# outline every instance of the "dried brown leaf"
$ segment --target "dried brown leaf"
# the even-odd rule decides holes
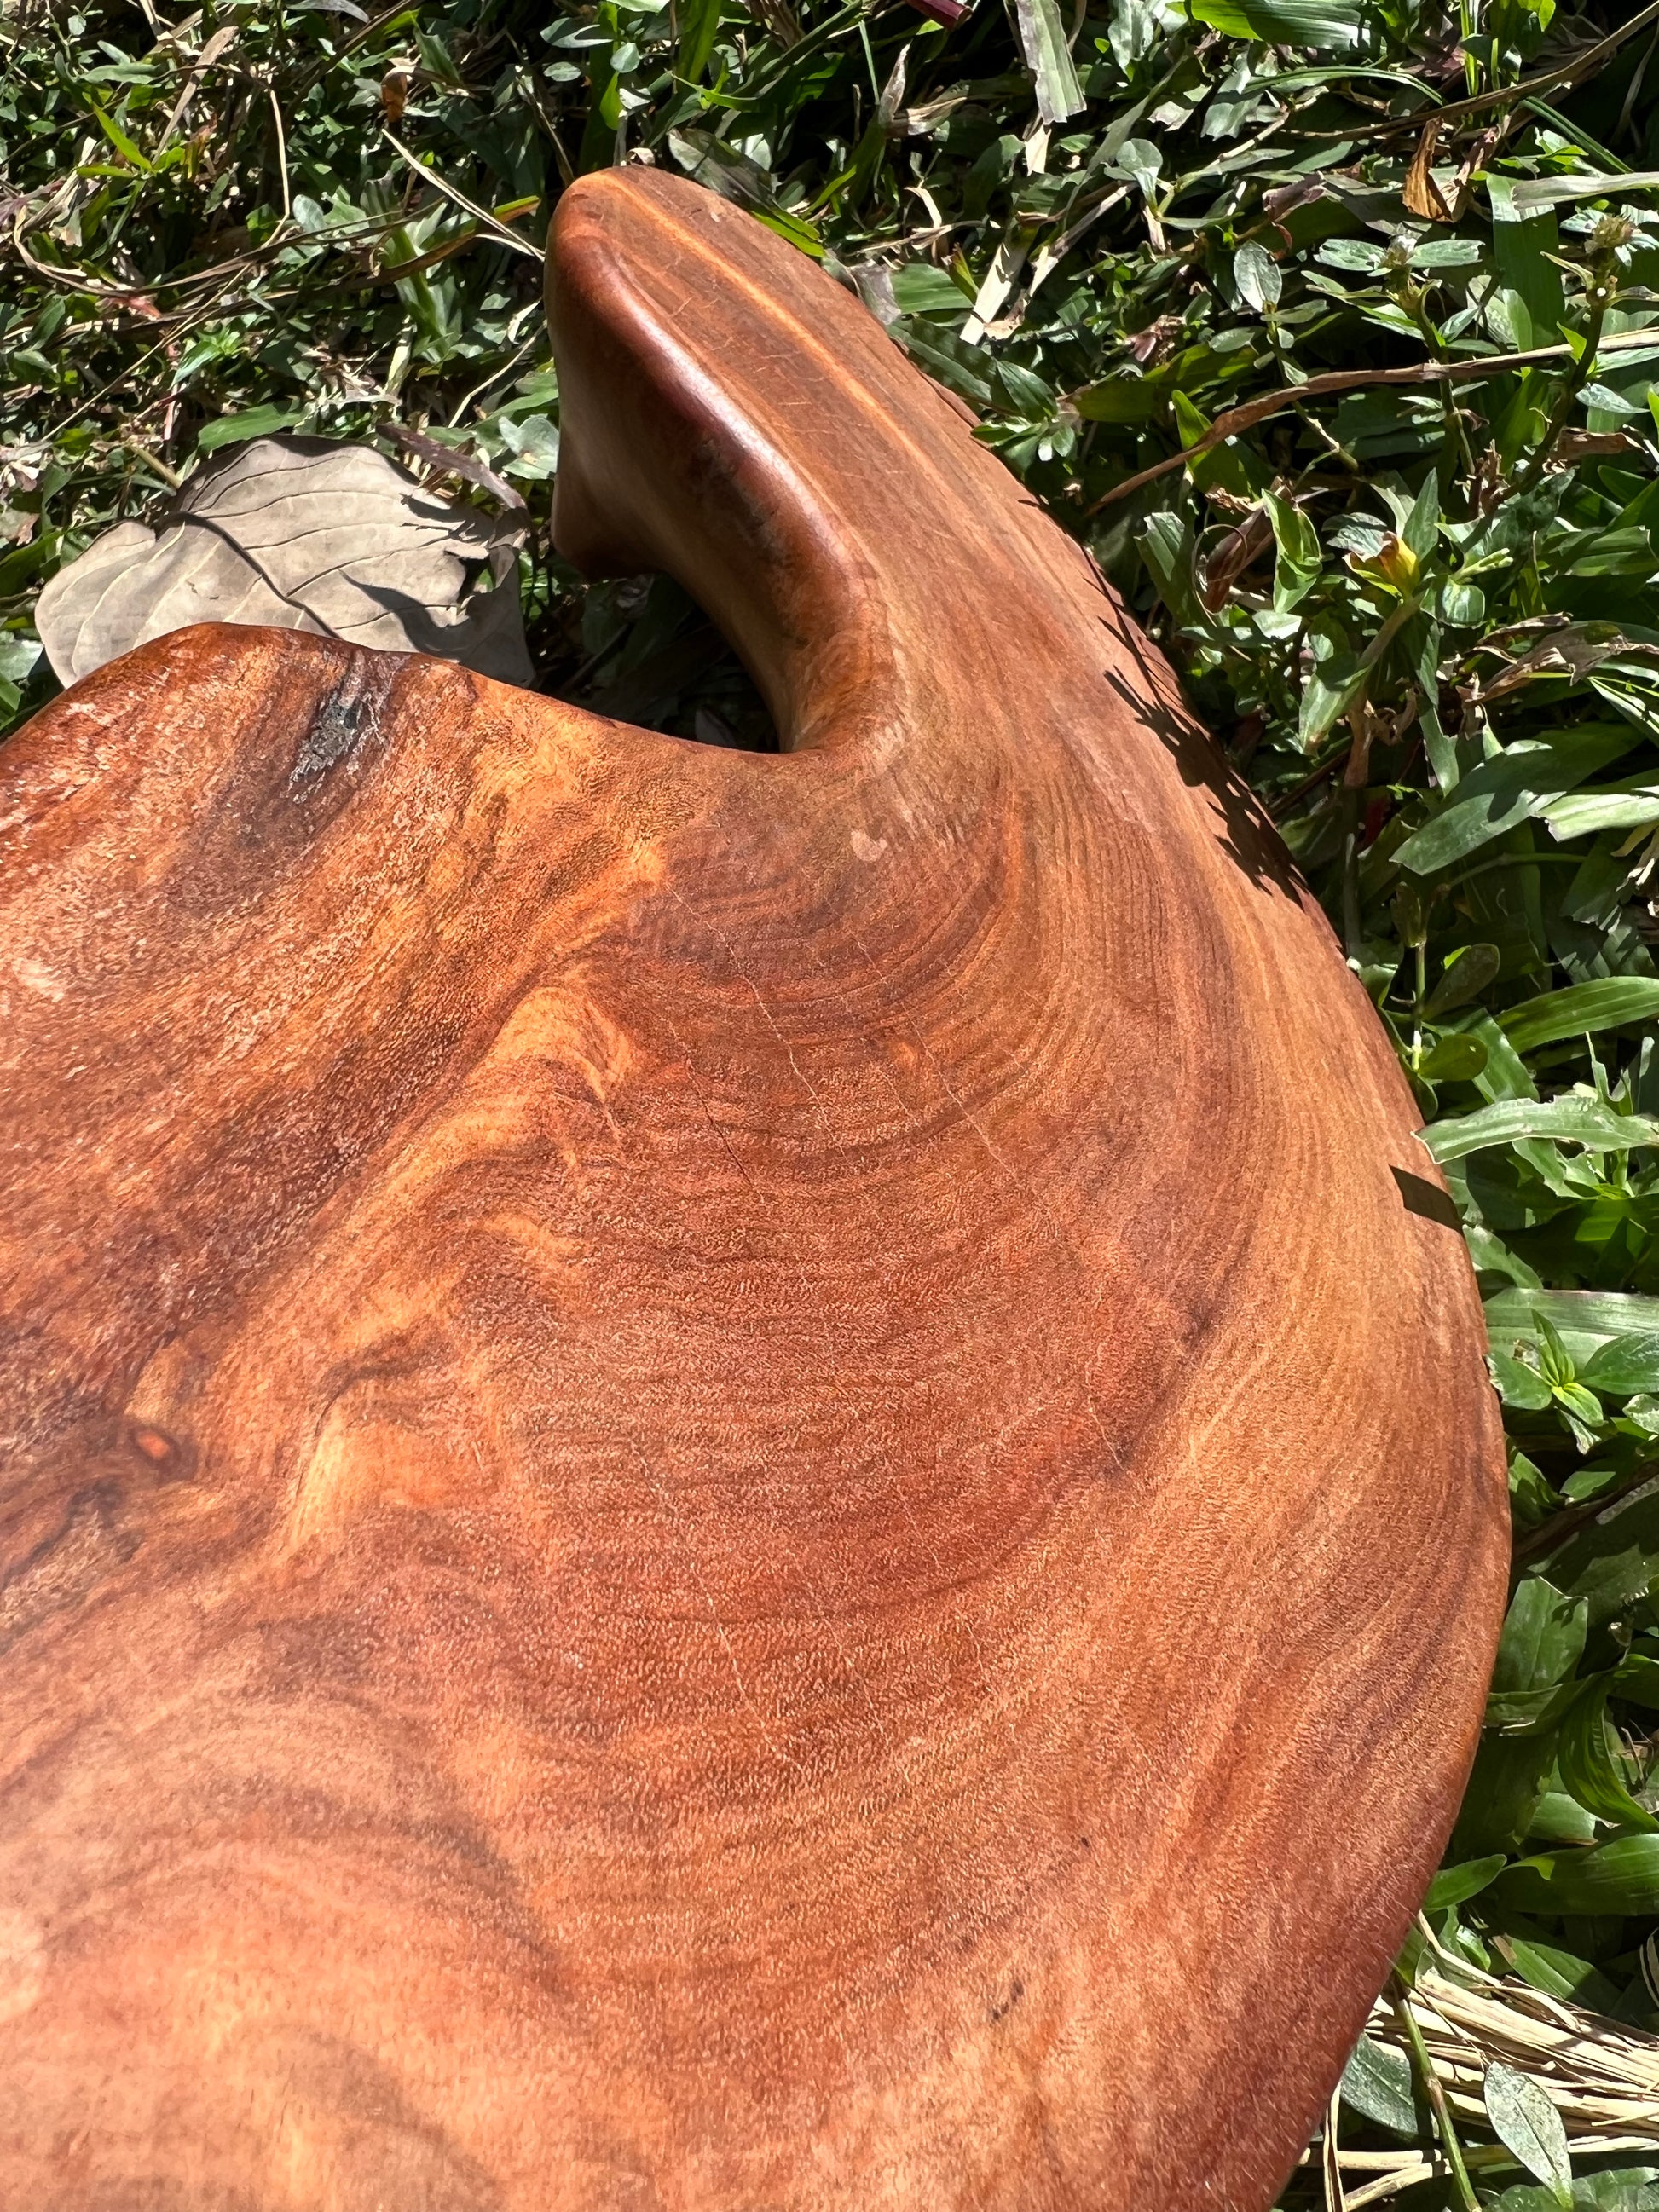
[[[1432,118],[1425,127],[1404,180],[1402,197],[1407,210],[1422,219],[1443,223],[1455,220],[1453,214],[1432,174],[1431,165],[1439,134],[1439,124]]]
[[[1593,433],[1568,428],[1559,434],[1551,459],[1560,467],[1571,467],[1586,459],[1607,457],[1639,449],[1637,441],[1622,430]]]
[[[1206,608],[1213,613],[1225,604],[1238,578],[1267,550],[1273,542],[1272,522],[1265,508],[1252,508],[1240,523],[1225,533],[1205,564],[1201,595]]]
[[[528,509],[524,497],[499,475],[471,454],[398,424],[385,425],[385,434],[435,472],[452,474],[489,494],[508,512],[517,517],[527,516]]]
[[[1612,623],[1571,623],[1557,630],[1496,674],[1489,682],[1468,695],[1473,704],[1483,704],[1517,690],[1537,677],[1565,675],[1579,680],[1604,661],[1618,656],[1652,658],[1656,649],[1628,639]]]
[[[186,483],[159,532],[134,521],[117,526],[52,580],[37,605],[37,627],[55,672],[67,684],[145,641],[200,621],[246,623],[313,631],[382,650],[428,653],[513,684],[532,681],[514,575],[520,530],[435,495],[384,453],[366,446],[288,435],[250,441]],[[471,587],[486,569],[497,587],[484,592]]]

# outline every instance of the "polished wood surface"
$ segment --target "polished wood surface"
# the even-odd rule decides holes
[[[54,2212],[1261,2212],[1305,2137],[1436,1861],[1472,1751],[1507,1557],[1501,1452],[1471,1275],[1382,1030],[1273,834],[1182,709],[1172,677],[1085,562],[845,290],[735,208],[640,170],[578,183],[557,216],[554,303],[566,422],[556,532],[590,568],[672,570],[744,653],[784,737],[781,757],[694,747],[421,660],[290,634],[201,628],[149,646],[82,683],[3,750],[4,1541],[0,1614],[0,2203]]]

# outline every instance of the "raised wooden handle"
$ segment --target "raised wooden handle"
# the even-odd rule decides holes
[[[466,675],[296,635],[200,629],[146,647],[78,686],[5,749],[6,1410],[16,1433],[0,1589],[0,2201],[46,2212],[1260,2212],[1306,2136],[1437,1856],[1471,1753],[1504,1582],[1503,1464],[1472,1279],[1381,1029],[1272,833],[1182,709],[1172,678],[1086,563],[847,294],[745,216],[685,185],[633,170],[574,185],[556,223],[556,315],[567,440],[556,520],[564,550],[592,567],[672,568],[743,650],[792,750],[775,758],[690,747]]]

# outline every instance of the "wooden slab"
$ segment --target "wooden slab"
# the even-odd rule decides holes
[[[560,206],[554,306],[567,425],[559,539],[590,568],[672,569],[740,646],[792,750],[762,757],[683,744],[465,674],[291,634],[202,628],[148,647],[81,684],[3,750],[5,1476],[0,1635],[0,2202],[42,2212],[1261,2212],[1307,2135],[1435,1863],[1471,1755],[1504,1583],[1504,1468],[1472,1278],[1382,1030],[1281,848],[1090,566],[845,291],[744,214],[684,185],[637,170],[579,183]]]

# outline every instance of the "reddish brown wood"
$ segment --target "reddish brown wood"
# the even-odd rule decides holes
[[[0,2202],[42,2212],[1162,2212],[1265,2207],[1314,2119],[1437,1855],[1468,1765],[1502,1595],[1505,1512],[1474,1285],[1382,1031],[1273,836],[1182,709],[1172,678],[1085,562],[846,293],[737,210],[635,171],[575,185],[560,209],[555,304],[568,438],[556,526],[586,566],[672,569],[740,645],[793,750],[773,758],[694,748],[464,674],[289,634],[201,629],[144,648],[78,686],[4,750],[7,1413],[15,1431],[0,1592]]]

